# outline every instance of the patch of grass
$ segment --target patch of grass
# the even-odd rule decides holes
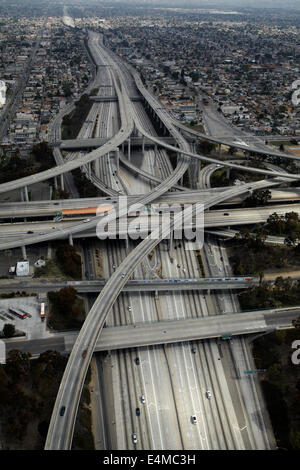
[[[199,251],[197,251],[196,254],[197,259],[199,264],[202,277],[205,277],[205,271],[202,259],[201,252]]]
[[[39,267],[40,268],[35,268],[34,273],[34,277],[38,278],[41,277],[63,278],[66,278],[62,271],[58,265],[54,260],[50,259],[51,260],[47,260],[45,266]]]

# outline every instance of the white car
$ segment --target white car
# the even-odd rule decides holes
[[[193,424],[197,424],[197,418],[194,414],[192,417],[191,415],[191,423]]]
[[[137,436],[134,432],[132,435],[132,440],[135,445],[137,442]]]
[[[143,394],[140,399],[141,403],[145,404],[146,402],[145,397]]]
[[[212,395],[210,391],[208,389],[206,392],[206,396],[209,400],[212,396]]]
[[[132,307],[130,306],[128,306],[128,311],[132,311]]]
[[[90,219],[88,218],[86,219],[84,219],[83,223],[86,223],[90,221]]]

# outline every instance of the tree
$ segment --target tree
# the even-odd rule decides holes
[[[15,326],[12,324],[5,324],[3,328],[3,335],[7,338],[13,337],[15,333]]]

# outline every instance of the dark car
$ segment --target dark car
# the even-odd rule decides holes
[[[135,360],[136,365],[140,365],[140,360],[138,356]]]
[[[35,232],[32,231],[28,231],[27,234],[33,234]]]
[[[140,408],[136,408],[136,415],[139,416],[140,416]]]
[[[64,406],[62,406],[60,410],[60,416],[63,416],[65,412],[66,407]]]
[[[224,215],[225,216],[229,216],[229,213],[225,212]]]
[[[87,354],[87,349],[85,349],[82,353],[82,357],[85,358]]]

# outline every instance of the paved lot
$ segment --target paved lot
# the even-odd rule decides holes
[[[46,331],[46,321],[42,321],[40,317],[40,304],[38,301],[37,297],[19,297],[21,298],[0,299],[0,331],[6,323],[14,324],[16,329],[26,333],[28,339],[41,338],[51,336]],[[9,309],[14,307],[22,310],[30,315],[26,319],[21,319],[9,312]]]

